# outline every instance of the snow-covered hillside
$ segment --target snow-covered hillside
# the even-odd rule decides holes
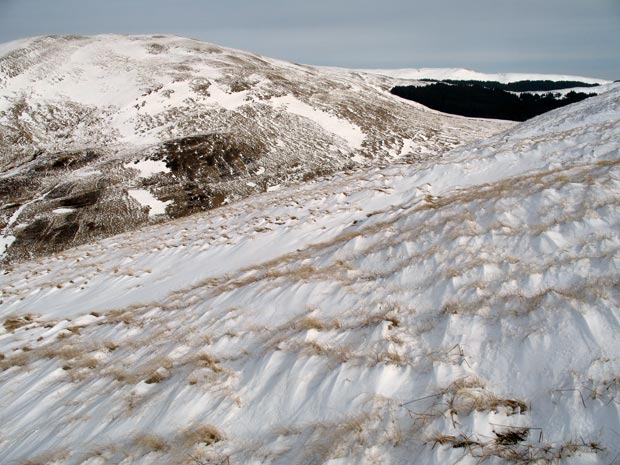
[[[600,79],[588,77],[568,75],[525,73],[484,73],[468,69],[460,68],[405,68],[401,69],[366,69],[361,71],[368,73],[391,77],[396,79],[415,80],[427,79],[440,80],[461,80],[494,81],[504,83],[532,80],[575,81],[592,84],[609,84],[609,80]]]
[[[390,79],[356,72],[298,65],[174,36],[129,36],[105,35],[93,37],[63,36],[33,38],[0,46],[0,229],[9,259],[17,260],[48,253],[147,224],[206,210],[247,196],[343,170],[384,165],[396,159],[414,162],[505,129],[510,124],[444,115],[401,100],[389,93]]]
[[[219,209],[143,229],[16,265],[1,276],[0,393],[0,448],[3,463],[101,464],[495,464],[514,463],[617,464],[620,426],[620,85],[609,92],[539,117],[485,141],[453,151],[437,159],[348,174],[264,194]]]

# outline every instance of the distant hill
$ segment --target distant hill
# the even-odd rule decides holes
[[[403,69],[370,69],[360,70],[365,72],[389,77],[398,79],[411,80],[420,80],[429,79],[442,81],[444,80],[475,81],[495,81],[503,83],[507,83],[530,80],[539,81],[549,80],[552,81],[576,81],[591,84],[607,84],[612,81],[589,77],[569,75],[530,73],[485,73],[463,68],[405,68]]]
[[[0,45],[0,258],[19,260],[64,249],[124,231],[214,208],[252,195],[345,170],[388,164],[395,160],[415,162],[505,129],[507,125],[446,116],[398,99],[388,92],[397,80],[353,71],[304,66],[175,36],[150,35],[138,36],[103,35],[94,37],[66,36],[37,37]]]
[[[439,82],[458,85],[478,85],[487,88],[503,90],[510,92],[545,92],[578,88],[592,88],[599,87],[600,84],[577,81],[563,81],[541,80],[526,80],[507,83],[503,83],[496,81],[457,80],[447,80],[439,81],[432,79],[424,79],[421,81],[430,82]]]

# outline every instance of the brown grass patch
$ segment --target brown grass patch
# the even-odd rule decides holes
[[[325,324],[316,318],[312,317],[305,317],[300,320],[294,324],[295,329],[299,331],[305,331],[313,329],[318,330],[323,330],[327,327]]]
[[[186,441],[192,444],[201,444],[209,446],[223,440],[225,436],[219,429],[212,425],[202,425],[194,429],[188,430],[183,434],[185,441]]]
[[[218,364],[220,360],[206,353],[201,353],[196,356],[195,361],[198,364],[204,367],[208,367],[213,371],[217,373],[222,371],[222,368]]]
[[[3,371],[15,366],[16,367],[21,367],[25,366],[29,364],[32,358],[30,353],[21,352],[21,353],[12,356],[6,357],[0,360],[0,371]]]
[[[495,442],[496,444],[505,445],[517,444],[518,443],[526,440],[529,434],[529,429],[525,428],[517,428],[502,432],[495,432],[496,437]]]
[[[29,313],[22,315],[18,316],[16,315],[7,317],[4,322],[3,325],[7,332],[13,333],[16,330],[20,328],[34,323],[35,316]]]
[[[136,436],[133,441],[134,445],[150,452],[165,452],[170,449],[169,444],[161,437],[157,435],[153,434],[141,434]]]
[[[145,381],[146,384],[151,384],[158,383],[164,380],[167,376],[163,373],[160,371],[156,371],[150,375]]]

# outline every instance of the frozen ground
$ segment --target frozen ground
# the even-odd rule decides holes
[[[536,118],[509,131],[427,162],[347,174],[267,193],[213,211],[142,229],[10,267],[1,277],[0,334],[0,453],[3,463],[88,464],[330,464],[501,464],[508,463],[617,464],[620,456],[620,287],[620,87],[614,86],[608,93]]]

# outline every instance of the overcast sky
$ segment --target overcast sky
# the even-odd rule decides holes
[[[620,80],[620,0],[329,0],[169,0],[0,0],[0,42],[36,35],[53,34],[146,33],[172,33],[301,63],[366,68],[436,67],[464,67],[491,72],[538,72],[574,74]]]

